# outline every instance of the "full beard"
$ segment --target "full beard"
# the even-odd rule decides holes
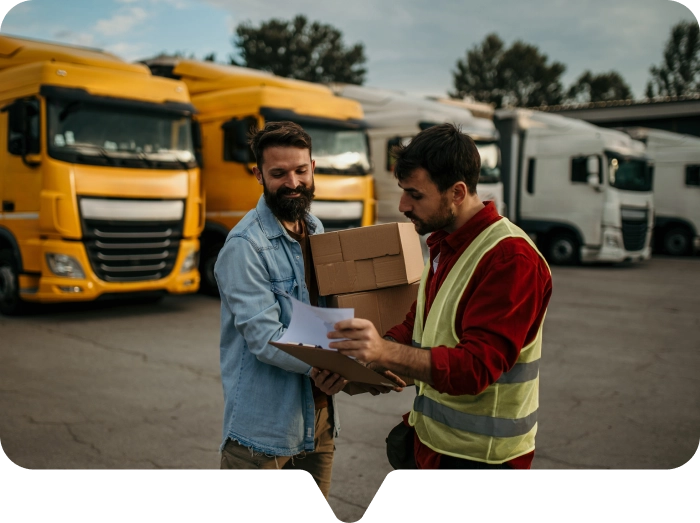
[[[424,235],[443,229],[450,227],[453,225],[456,219],[454,212],[447,202],[447,198],[444,198],[437,214],[424,220],[419,218],[410,212],[403,213],[406,217],[415,221],[414,225],[417,233],[420,235]]]
[[[305,218],[309,212],[311,203],[313,199],[315,190],[315,184],[313,181],[311,187],[300,185],[293,189],[286,187],[282,187],[275,193],[271,193],[268,189],[263,179],[264,198],[268,206],[273,213],[280,221],[294,223],[299,221]],[[294,198],[286,197],[293,194],[298,194],[299,196]]]

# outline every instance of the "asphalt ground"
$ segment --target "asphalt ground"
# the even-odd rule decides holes
[[[0,442],[9,459],[22,467],[41,469],[197,469],[218,468],[223,404],[218,360],[219,300],[199,295],[168,297],[156,305],[125,302],[44,306],[30,316],[15,318],[0,316]],[[542,363],[540,369],[540,412],[534,468],[581,469],[671,469],[682,465],[694,455],[700,440],[700,258],[655,258],[641,265],[553,268],[554,291],[545,323]],[[411,389],[377,397],[339,395],[342,431],[337,443],[330,503],[339,520],[358,521],[391,468],[386,460],[384,438],[410,406],[415,393]]]

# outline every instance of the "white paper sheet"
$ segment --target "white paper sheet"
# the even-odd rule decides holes
[[[331,341],[326,334],[334,330],[334,324],[340,321],[354,318],[354,308],[326,308],[314,307],[292,298],[293,309],[290,325],[278,342],[283,343],[301,343],[320,347],[331,350],[328,345]]]

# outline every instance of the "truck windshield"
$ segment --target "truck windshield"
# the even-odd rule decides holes
[[[368,174],[370,170],[369,154],[366,135],[363,130],[352,130],[304,124],[303,128],[312,138],[312,154],[316,163],[315,172],[319,174],[330,174],[363,175]]]
[[[51,157],[73,163],[154,169],[195,168],[196,164],[192,142],[190,117],[175,112],[153,111],[88,102],[58,99],[48,101],[48,149]]]
[[[494,184],[500,182],[500,151],[497,144],[492,142],[475,142],[481,158],[481,169],[478,183]]]
[[[645,159],[639,158],[631,158],[609,153],[606,153],[608,164],[609,182],[611,186],[621,190],[646,192],[652,190],[653,178],[653,168]]]

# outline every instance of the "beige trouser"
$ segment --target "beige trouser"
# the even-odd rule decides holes
[[[311,474],[325,497],[327,498],[330,488],[334,450],[333,429],[328,408],[323,408],[315,411],[315,436],[314,441],[315,449],[312,453],[304,451],[294,456],[271,456],[263,453],[255,452],[233,440],[228,439],[221,453],[221,469],[290,469],[305,470]]]

